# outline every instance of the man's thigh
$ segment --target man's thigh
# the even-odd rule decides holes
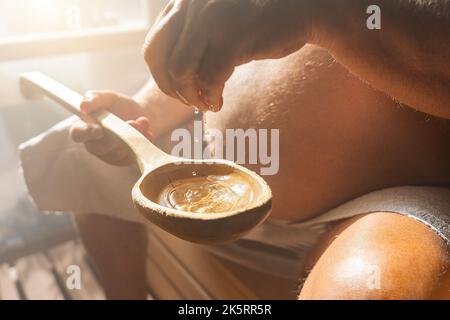
[[[428,299],[435,298],[450,299],[450,274],[448,270],[450,258],[447,245],[435,232],[423,224],[415,220],[399,214],[379,212],[357,217],[346,221],[331,231],[319,244],[316,251],[311,254],[312,266],[299,295],[299,299]]]

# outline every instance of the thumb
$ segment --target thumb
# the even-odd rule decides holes
[[[154,137],[153,133],[150,130],[150,123],[147,117],[139,117],[138,119],[134,120],[127,121],[127,123],[144,135],[148,140],[153,141]]]
[[[120,97],[117,93],[110,91],[104,90],[106,91],[90,91],[86,92],[85,97],[83,101],[80,105],[81,111],[85,113],[91,113],[99,110],[106,109],[112,106]]]

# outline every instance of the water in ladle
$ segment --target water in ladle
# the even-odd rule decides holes
[[[232,173],[224,175],[193,176],[192,178],[181,179],[171,182],[168,186],[161,191],[159,198],[160,204],[170,208],[188,212],[207,213],[214,213],[227,212],[247,208],[252,202],[253,196],[253,192],[247,180],[240,173]]]
[[[159,203],[169,208],[188,212],[205,213],[214,213],[227,212],[248,207],[251,203],[253,198],[253,192],[246,178],[238,173],[233,173],[222,175],[213,175],[201,176],[194,170],[191,178],[182,179],[173,181],[165,188],[160,192]],[[202,143],[202,151],[205,138],[205,129],[206,123],[204,115],[196,108],[194,114],[194,121],[202,121],[202,137],[194,137],[194,143]]]

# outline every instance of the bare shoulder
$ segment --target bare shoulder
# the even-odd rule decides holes
[[[313,265],[300,293],[300,299],[411,299],[450,298],[450,278],[448,270],[450,264],[449,251],[445,241],[432,230],[420,222],[400,214],[379,212],[357,217],[346,221],[332,230],[319,245],[316,252],[312,255]]]

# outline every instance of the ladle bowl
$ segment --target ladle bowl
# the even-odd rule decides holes
[[[139,211],[145,218],[166,231],[182,239],[197,243],[212,244],[232,241],[237,239],[264,221],[270,213],[272,202],[272,193],[265,180],[255,173],[230,161],[224,160],[200,160],[184,159],[167,154],[155,146],[138,131],[110,112],[104,111],[88,115],[82,112],[79,107],[83,99],[81,95],[50,78],[40,73],[32,72],[21,75],[20,85],[22,93],[27,99],[34,99],[46,96],[54,100],[69,111],[75,114],[85,121],[98,123],[125,143],[134,157],[142,175],[131,191],[133,201]],[[197,177],[206,177],[210,175],[227,175],[235,172],[247,183],[251,190],[253,195],[249,204],[243,207],[239,207],[227,212],[208,212],[202,213],[182,211],[159,204],[159,196],[164,188],[174,181],[191,177],[194,171]]]

